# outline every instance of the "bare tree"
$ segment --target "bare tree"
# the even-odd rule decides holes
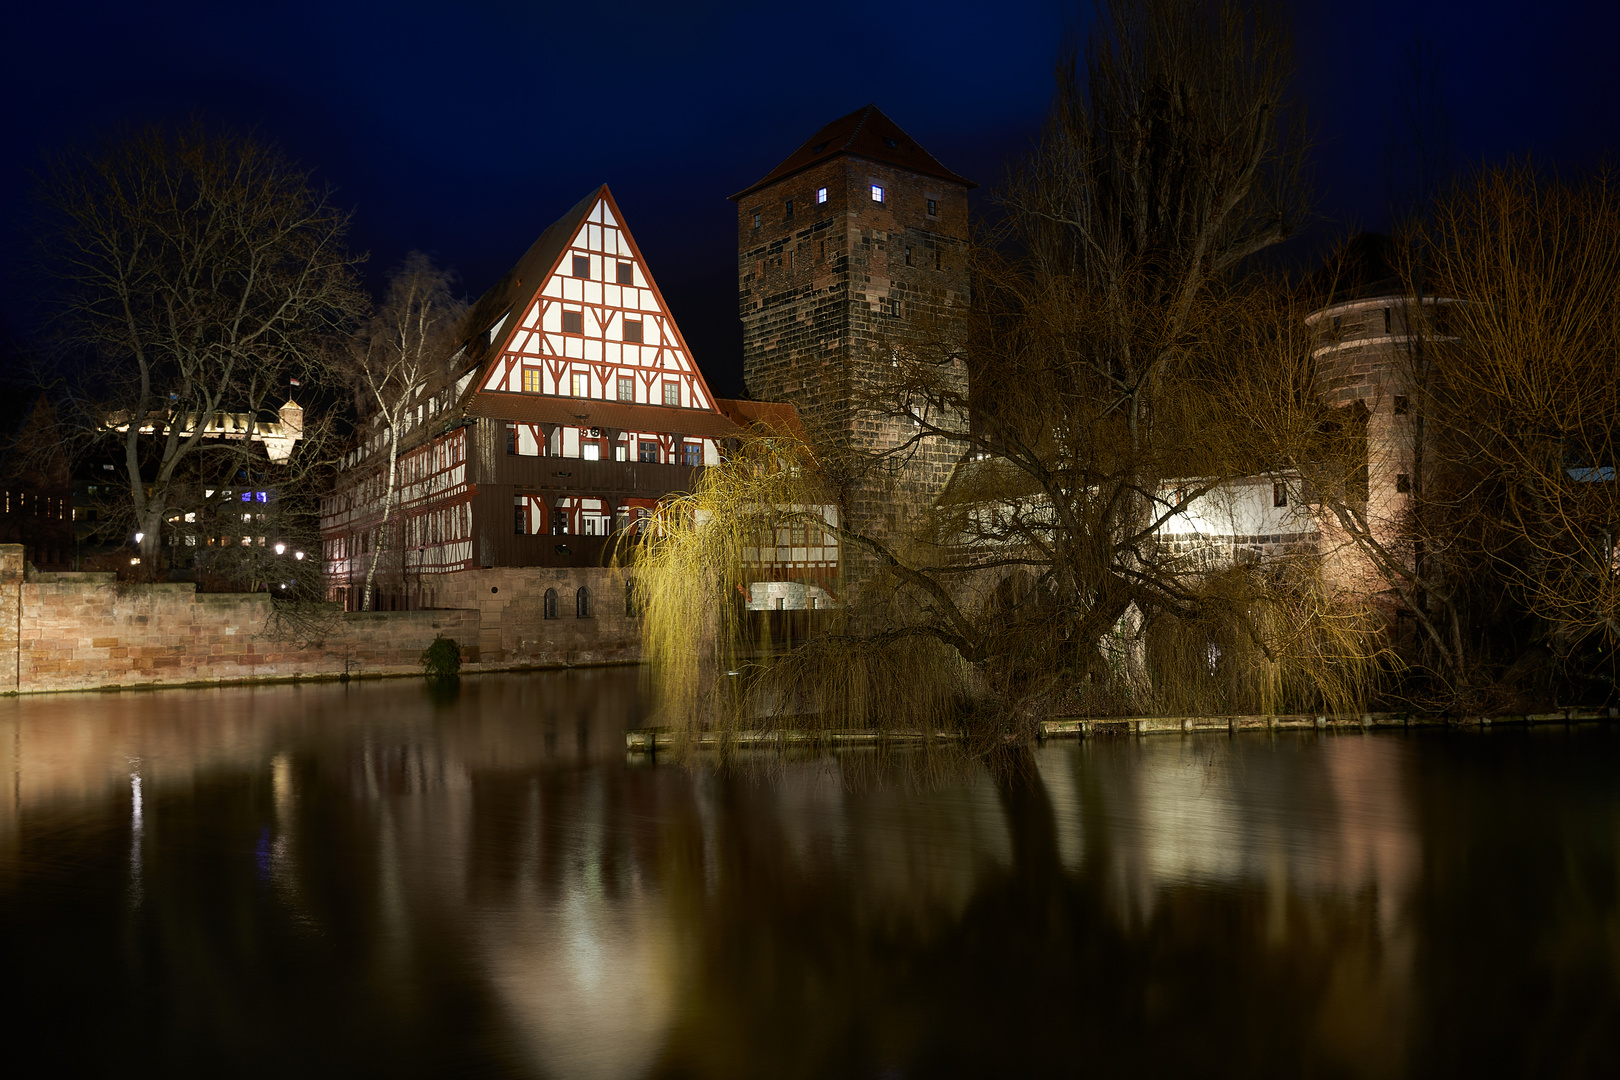
[[[1160,707],[1193,700],[1259,710],[1291,701],[1346,703],[1366,685],[1367,622],[1326,602],[1303,556],[1295,569],[1258,570],[1188,542],[1192,510],[1219,502],[1235,480],[1259,472],[1247,416],[1233,409],[1234,385],[1273,384],[1252,344],[1279,309],[1244,272],[1246,260],[1289,236],[1304,217],[1300,146],[1287,127],[1288,33],[1265,5],[1121,0],[1100,5],[1089,40],[1065,48],[1054,112],[1038,150],[1004,190],[1005,225],[975,249],[972,308],[886,344],[891,356],[862,405],[914,436],[873,456],[874,471],[932,439],[954,445],[962,463],[947,493],[905,528],[879,537],[846,512],[836,528],[845,553],[862,552],[875,568],[850,590],[835,633],[788,658],[772,700],[794,702],[838,692],[847,705],[829,711],[850,721],[928,695],[927,709],[986,690],[1001,720],[1022,735],[1042,710]],[[681,511],[693,523],[725,521],[725,507],[812,506],[836,496],[809,490],[788,494],[768,469],[737,470],[730,495],[707,489]],[[664,579],[701,578],[715,557],[706,550],[683,561],[647,559],[640,575],[656,607]],[[654,613],[648,631],[680,628]],[[965,362],[969,389],[953,373]]]
[[[1436,291],[1461,300],[1447,308],[1447,324],[1438,331],[1435,417],[1439,484],[1431,483],[1433,543],[1451,550],[1459,572],[1474,566],[1488,569],[1543,626],[1542,637],[1564,652],[1595,636],[1611,653],[1620,646],[1620,565],[1615,556],[1620,529],[1620,323],[1620,190],[1606,172],[1574,182],[1545,177],[1526,164],[1485,170],[1440,200],[1426,239]]]
[[[181,507],[199,497],[198,485],[264,469],[264,446],[254,438],[257,426],[274,413],[292,376],[312,369],[360,308],[353,263],[344,245],[349,216],[278,150],[249,139],[211,135],[194,125],[176,134],[148,129],[96,153],[57,161],[45,176],[46,197],[56,225],[46,239],[46,257],[58,287],[58,323],[65,343],[92,359],[87,375],[71,395],[72,417],[87,440],[114,450],[127,492],[127,519],[138,534],[143,569],[154,575],[161,566],[164,534]]]
[[[362,440],[374,442],[385,455],[381,467],[381,508],[361,601],[361,611],[370,609],[376,573],[386,543],[388,524],[398,501],[398,456],[401,438],[410,426],[423,394],[437,390],[453,359],[465,306],[451,291],[452,274],[434,266],[429,256],[415,251],[390,274],[385,299],[353,343],[350,354],[338,373],[354,388],[362,414]]]

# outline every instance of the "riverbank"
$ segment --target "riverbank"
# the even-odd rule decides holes
[[[1557,725],[1620,721],[1620,710],[1609,708],[1570,708],[1539,713],[1462,717],[1386,712],[1347,715],[1297,714],[1204,716],[1064,718],[1040,722],[1038,740],[1194,733],[1230,733],[1306,729],[1329,730],[1368,730],[1376,728],[1489,728],[1494,726]],[[960,741],[964,736],[958,732],[933,732],[822,731],[786,729],[700,733],[696,738],[698,748],[791,748],[811,746],[856,746]],[[628,753],[650,754],[684,745],[686,739],[668,727],[634,729],[624,733]]]

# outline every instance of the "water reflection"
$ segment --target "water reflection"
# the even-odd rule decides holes
[[[179,1071],[307,1071],[586,1077],[1063,1074],[1185,1070],[1222,1075],[1432,1075],[1464,1062],[1583,1072],[1616,1062],[1620,822],[1616,740],[1606,731],[1425,739],[1360,734],[1169,738],[1054,744],[1022,757],[933,768],[862,752],[749,770],[628,766],[621,731],[643,715],[636,672],[599,671],[466,679],[455,692],[403,682],[0,701],[0,761],[14,782],[0,819],[0,946],[35,994],[7,1023],[62,1035],[69,1059],[105,1066],[128,1053]],[[89,1015],[108,1040],[70,1038]]]

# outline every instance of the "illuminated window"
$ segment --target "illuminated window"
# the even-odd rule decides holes
[[[617,379],[617,400],[629,402],[634,400],[634,381],[632,377],[620,375]]]
[[[562,333],[583,334],[583,312],[564,310],[561,314]]]
[[[529,393],[541,393],[543,387],[541,370],[536,368],[524,367],[522,375],[523,391]]]
[[[884,187],[875,184],[871,186],[871,197],[873,202],[880,203],[884,202]]]
[[[643,322],[638,319],[624,319],[623,324],[623,340],[628,343],[641,343],[643,339]]]
[[[572,277],[577,278],[590,278],[591,261],[589,256],[575,255],[572,258]]]
[[[702,444],[698,442],[689,442],[682,442],[682,464],[686,466],[697,466],[702,464]]]
[[[825,204],[828,200],[828,190],[825,186],[817,189],[816,200],[818,204]]]
[[[628,453],[626,445],[622,443],[618,443],[614,445],[614,460],[618,462],[623,462],[628,460]]]
[[[583,460],[592,461],[600,460],[601,456],[601,449],[600,444],[597,440],[584,441],[581,447]]]
[[[664,406],[680,407],[680,387],[678,381],[668,380],[663,383],[663,402]]]
[[[634,280],[633,263],[621,261],[617,263],[616,274],[616,280],[619,285],[634,285]]]

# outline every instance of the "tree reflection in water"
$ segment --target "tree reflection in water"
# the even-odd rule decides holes
[[[771,1076],[1139,1073],[1397,1075],[1605,1071],[1617,1065],[1620,743],[1607,729],[1419,737],[1349,734],[1096,740],[948,767],[857,752],[753,769],[627,765],[621,731],[642,715],[634,671],[466,678],[455,695],[404,682],[12,700],[0,703],[0,766],[12,784],[0,812],[0,943],[17,984],[34,988],[6,1025],[62,1047],[63,1065],[144,1062],[193,1071],[596,1076]]]

